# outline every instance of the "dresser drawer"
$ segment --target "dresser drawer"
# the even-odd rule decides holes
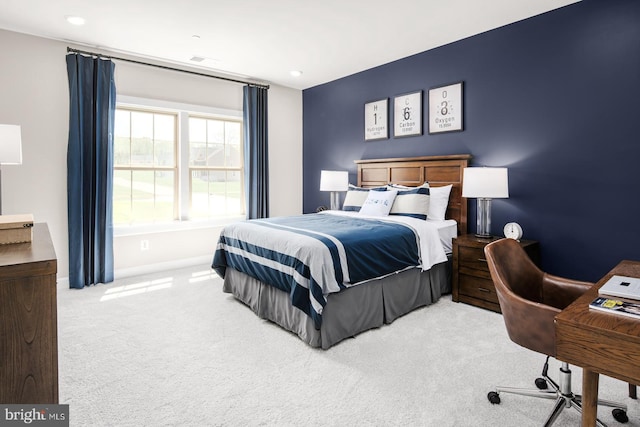
[[[464,295],[496,304],[499,304],[498,299],[493,282],[489,279],[477,278],[479,277],[463,274],[459,274],[459,287],[458,292],[460,295]]]
[[[470,268],[487,272],[489,271],[487,263],[485,256],[483,247],[477,247],[459,246],[458,251],[459,265],[468,268]]]

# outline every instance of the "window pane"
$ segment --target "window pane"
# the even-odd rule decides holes
[[[225,122],[226,162],[225,167],[240,167],[242,158],[241,143],[241,125],[237,122]]]
[[[240,214],[244,213],[242,208],[243,202],[242,179],[242,172],[238,171],[229,171],[227,174],[227,187],[226,202],[228,213]]]
[[[191,213],[191,218],[209,218],[219,216],[224,216],[239,215],[243,214],[242,205],[241,172],[213,171],[194,170],[192,174]]]
[[[174,115],[160,114],[154,114],[154,165],[159,166],[175,166],[175,137],[176,139],[175,128],[176,118]]]
[[[151,138],[153,134],[153,115],[152,113],[137,111],[131,111],[131,132],[133,138]]]
[[[156,139],[154,152],[155,160],[155,166],[170,167],[175,167],[175,156],[174,141],[157,141]]]
[[[206,164],[206,119],[192,118],[192,116],[189,120],[189,166],[202,166]]]
[[[127,224],[132,222],[131,199],[132,195],[131,176],[131,171],[127,170],[114,170],[113,193],[113,220],[115,224]]]
[[[207,158],[206,165],[209,166],[220,166],[220,167],[224,166],[224,162],[225,152],[223,143],[209,143],[207,151]]]
[[[191,142],[206,142],[207,139],[206,134],[206,121],[205,119],[190,117],[189,120],[189,134]]]
[[[226,203],[225,199],[226,191],[226,184],[225,180],[226,176],[226,171],[209,171],[209,215],[224,215],[226,212]]]
[[[193,218],[207,218],[209,210],[208,185],[209,179],[209,171],[197,170],[191,171],[191,205],[190,216]]]
[[[157,221],[169,221],[174,219],[174,204],[175,198],[174,187],[174,171],[155,171],[155,192],[156,198],[154,208],[154,219]]]
[[[146,223],[153,222],[154,218],[154,171],[144,171],[134,170],[132,173],[132,214],[133,222],[139,222]]]
[[[126,110],[117,109],[115,113],[115,119],[114,130],[115,136],[126,137],[124,138],[129,138],[131,130],[130,129],[130,111]]]
[[[225,127],[223,121],[215,120],[208,120],[207,160],[206,165],[209,166],[225,166],[225,158],[224,143],[225,139],[224,134]]]
[[[153,165],[153,114],[144,112],[138,112],[136,111],[131,113],[131,131],[132,140],[131,149],[131,163],[134,165]]]
[[[117,166],[125,166],[130,164],[130,157],[131,141],[130,134],[131,130],[130,125],[130,112],[123,110],[116,110],[115,116],[114,133],[114,164]]]

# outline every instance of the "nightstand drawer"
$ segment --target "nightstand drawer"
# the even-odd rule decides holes
[[[486,239],[477,237],[471,234],[465,234],[453,239],[453,251],[452,301],[465,303],[491,310],[500,313],[500,308],[497,295],[493,284],[484,252],[485,246],[499,238],[495,237]],[[539,258],[539,242],[528,240],[521,240],[520,244],[530,256],[534,263],[538,264]]]
[[[464,295],[489,302],[499,304],[498,299],[493,282],[489,279],[484,279],[464,274],[459,274],[459,287],[458,291],[460,295]]]
[[[458,251],[459,265],[468,268],[484,271],[488,273],[489,271],[487,263],[485,256],[483,247],[477,247],[459,246]]]
[[[489,271],[487,270],[483,270],[479,269],[471,268],[467,265],[460,265],[459,264],[458,269],[459,274],[465,274],[470,276],[474,276],[479,278],[488,280],[492,281],[491,276]]]

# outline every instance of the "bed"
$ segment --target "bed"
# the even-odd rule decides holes
[[[429,305],[451,291],[451,237],[467,231],[467,201],[461,196],[463,169],[467,165],[471,155],[458,155],[362,160],[357,160],[357,190],[396,189],[397,194],[411,193],[428,181],[429,189],[451,186],[444,221],[417,220],[412,216],[369,217],[348,212],[331,211],[284,218],[246,221],[225,227],[221,233],[212,267],[224,279],[223,290],[245,304],[261,318],[270,320],[296,335],[309,346],[327,349],[345,339],[370,329],[380,327],[417,308]],[[252,256],[262,259],[273,256],[286,257],[285,267],[264,266],[251,261]],[[290,256],[280,249],[264,254],[264,247],[277,240],[296,249]],[[350,255],[359,251],[370,255],[369,261],[357,265]],[[280,284],[281,276],[293,277],[293,285]],[[325,234],[326,221],[330,223],[331,235]],[[397,241],[407,245],[400,250],[395,248]],[[349,253],[349,268],[342,257]],[[304,220],[304,231],[297,227]],[[415,251],[420,262],[416,266]],[[235,248],[242,241],[242,249]]]

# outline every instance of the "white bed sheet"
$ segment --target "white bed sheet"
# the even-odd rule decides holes
[[[445,251],[448,255],[452,253],[452,242],[453,238],[457,237],[457,233],[458,227],[457,221],[451,219],[442,221],[436,220],[431,220],[427,219],[427,222],[431,223],[437,227],[439,235]]]
[[[397,215],[385,216],[373,216],[360,214],[359,212],[336,210],[325,210],[320,213],[327,214],[349,216],[401,223],[405,224],[413,228],[418,233],[422,267],[423,271],[429,270],[433,265],[447,261],[447,254],[451,253],[452,243],[452,238],[457,235],[457,224],[455,220],[436,221],[432,220],[423,220],[410,217]]]

